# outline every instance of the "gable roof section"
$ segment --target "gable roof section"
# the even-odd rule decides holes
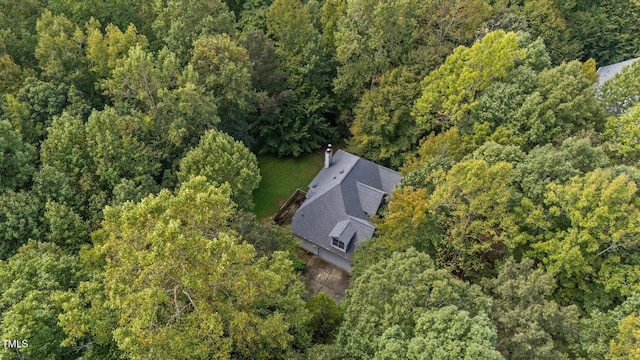
[[[385,195],[389,195],[380,189],[375,188],[367,185],[360,182],[356,182],[356,185],[361,208],[367,215],[372,215],[376,214],[380,206]]]
[[[375,230],[375,225],[369,220],[369,216],[376,213],[385,195],[390,194],[396,184],[400,182],[401,176],[396,172],[339,149],[333,156],[333,160],[330,168],[323,168],[310,183],[305,202],[300,207],[292,219],[292,230],[294,234],[342,257],[350,260],[353,252],[358,243],[372,236]],[[331,239],[336,236],[349,241],[340,240],[347,244],[346,253],[331,247]]]

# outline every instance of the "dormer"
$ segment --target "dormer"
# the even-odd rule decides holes
[[[333,247],[343,252],[346,252],[350,244],[356,233],[356,229],[352,223],[351,225],[351,220],[344,220],[337,223],[332,230],[329,235],[329,239]]]

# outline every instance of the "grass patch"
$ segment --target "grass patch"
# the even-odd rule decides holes
[[[324,159],[321,152],[310,153],[304,154],[296,158],[280,158],[274,155],[258,155],[258,161],[262,178],[258,188],[254,191],[253,196],[256,216],[260,219],[275,215],[280,208],[293,192],[298,188],[306,191],[308,185],[322,167]]]

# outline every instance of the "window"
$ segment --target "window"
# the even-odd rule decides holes
[[[342,250],[345,251],[345,243],[336,238],[332,238],[332,244],[333,246]]]

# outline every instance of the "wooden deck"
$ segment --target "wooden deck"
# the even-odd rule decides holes
[[[280,226],[285,225],[290,225],[294,215],[297,210],[304,201],[307,193],[300,189],[296,189],[296,190],[283,205],[278,212],[278,213],[273,216],[273,221]]]

